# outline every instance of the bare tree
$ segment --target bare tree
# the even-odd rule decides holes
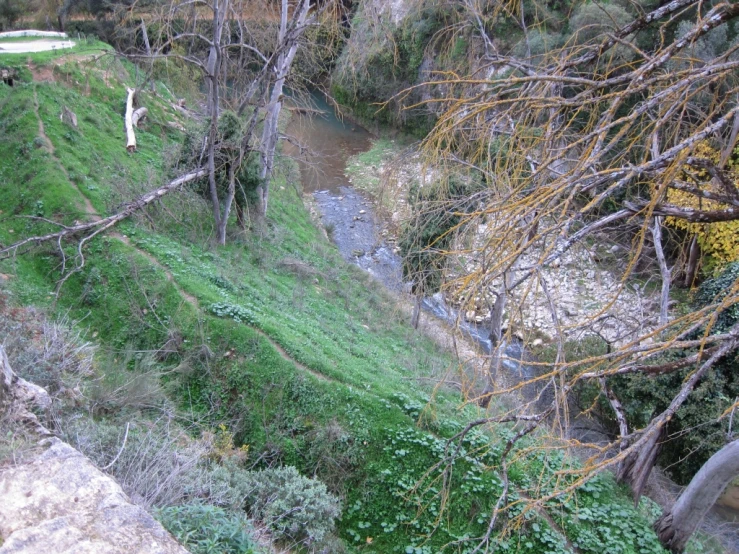
[[[260,182],[257,188],[256,214],[262,219],[267,215],[269,181],[274,168],[275,153],[280,136],[278,124],[286,86],[296,54],[305,43],[305,30],[322,23],[332,24],[335,18],[322,16],[335,7],[333,1],[312,7],[309,0],[283,0],[277,7],[273,3],[247,0],[215,0],[211,3],[200,0],[173,0],[143,13],[129,10],[132,30],[144,32],[143,17],[155,21],[160,29],[156,37],[143,36],[145,50],[128,52],[132,59],[165,60],[188,65],[199,70],[208,88],[205,113],[209,125],[196,163],[208,169],[208,188],[219,245],[225,244],[227,224],[237,191],[242,185],[239,181],[239,171],[251,152],[260,152]],[[240,131],[241,137],[225,146],[218,126],[225,108],[247,119]],[[276,17],[280,21],[276,27],[271,23]],[[133,25],[133,21],[142,21],[140,26]],[[255,10],[260,17],[254,18]]]
[[[720,333],[713,332],[717,315],[739,302],[739,282],[708,306],[686,314],[669,314],[670,271],[663,245],[662,227],[691,223],[706,225],[739,220],[739,178],[729,161],[737,139],[739,79],[739,46],[727,43],[707,59],[696,57],[691,49],[714,31],[739,18],[739,5],[727,2],[707,5],[691,0],[673,0],[618,27],[611,19],[608,32],[524,59],[502,54],[488,33],[496,17],[522,17],[521,1],[512,0],[488,9],[468,2],[469,26],[475,29],[484,48],[483,59],[470,75],[460,77],[450,72],[422,85],[450,92],[444,97],[423,101],[441,116],[422,146],[429,166],[437,169],[452,166],[485,176],[489,189],[476,210],[466,214],[456,228],[458,248],[446,253],[462,271],[448,271],[443,288],[466,310],[473,298],[496,298],[491,311],[493,348],[484,382],[490,383],[474,401],[487,405],[491,397],[510,393],[519,386],[494,386],[503,353],[496,346],[502,338],[511,339],[513,324],[503,333],[503,311],[525,328],[524,313],[535,305],[544,306],[561,331],[553,338],[558,350],[557,361],[534,380],[557,384],[552,404],[542,411],[481,419],[477,426],[516,420],[521,427],[516,437],[524,436],[554,413],[567,413],[569,392],[590,381],[604,391],[620,422],[621,436],[611,444],[612,456],[586,460],[578,484],[609,467],[631,485],[638,500],[654,463],[665,428],[709,371],[739,347],[739,325]],[[608,297],[598,298],[598,307],[573,319],[553,299],[540,277],[585,243],[615,231],[630,236],[631,247],[623,250],[623,271]],[[603,336],[603,324],[623,302],[630,279],[649,252],[654,252],[662,285],[657,317],[640,317],[607,337],[607,352],[582,360],[566,359],[564,346],[568,337]],[[667,408],[642,429],[628,429],[618,397],[606,386],[609,377],[632,373],[661,374],[687,369],[691,370]],[[678,552],[694,528],[663,520],[661,536]],[[700,519],[713,500],[685,498],[672,520]],[[696,234],[688,234],[687,284],[693,284],[701,252]],[[637,39],[644,30],[662,38],[647,52]],[[708,475],[737,472],[730,465],[706,465]],[[570,484],[543,498],[531,499],[533,505],[542,506],[546,499],[572,491]],[[491,519],[490,530],[507,503],[503,498]],[[677,362],[664,362],[670,352],[685,355]],[[674,31],[676,21],[690,22],[680,34]]]

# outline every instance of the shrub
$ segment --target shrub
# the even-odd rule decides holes
[[[320,481],[303,476],[294,467],[289,466],[281,468],[271,469],[250,473],[246,478],[249,491],[246,501],[253,518],[263,521],[277,539],[284,538],[308,544],[318,543],[328,538],[334,527],[334,521],[340,514],[341,508],[339,499],[328,492],[326,486]]]
[[[714,302],[719,302],[724,300],[727,294],[736,284],[739,279],[739,262],[734,262],[729,264],[719,276],[705,281],[700,287],[696,295],[695,300],[698,307],[706,306]],[[733,304],[718,314],[716,322],[712,330],[713,333],[726,332],[739,320],[739,304]]]
[[[166,529],[172,533],[193,554],[247,554],[256,553],[252,539],[253,529],[244,515],[211,505],[193,503],[180,506],[166,508],[155,511],[155,515]]]
[[[603,34],[622,27],[631,21],[631,17],[626,10],[617,5],[604,5],[592,3],[583,3],[575,11],[569,22],[570,30],[576,37],[577,43],[584,43],[594,39],[600,38]]]
[[[73,330],[73,323],[65,319],[55,322],[50,320],[40,311],[33,309],[19,309],[13,308],[0,312],[0,336],[7,353],[11,366],[19,376],[45,388],[51,395],[56,395],[67,388],[72,389],[79,385],[82,378],[93,374],[93,361],[95,349],[80,332]],[[5,300],[0,297],[0,308]]]
[[[154,506],[167,506],[181,503],[201,494],[204,487],[212,481],[210,468],[203,464],[207,454],[207,444],[189,439],[184,431],[163,418],[157,421],[140,420],[129,425],[104,419],[96,420],[84,416],[67,419],[62,426],[62,438],[90,459],[98,467],[113,476],[134,502],[147,508]],[[228,496],[229,491],[224,491],[224,496]]]

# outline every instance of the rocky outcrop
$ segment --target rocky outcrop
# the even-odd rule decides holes
[[[39,439],[38,453],[18,464],[0,468],[0,554],[41,553],[66,554],[118,553],[125,554],[187,554],[186,550],[151,516],[142,508],[131,503],[119,485],[68,444],[53,436],[41,425],[33,411],[48,409],[50,401],[46,391],[19,378],[12,372],[5,351],[0,346],[0,415],[13,420],[16,424],[29,426]]]

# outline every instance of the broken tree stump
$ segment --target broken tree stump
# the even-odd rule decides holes
[[[134,152],[136,149],[136,139],[134,129],[133,115],[134,111],[133,106],[134,97],[136,92],[135,89],[129,88],[127,90],[128,95],[127,97],[125,117],[125,124],[127,139],[127,143],[126,147],[129,152]]]

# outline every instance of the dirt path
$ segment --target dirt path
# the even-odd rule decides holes
[[[137,251],[154,265],[164,272],[167,280],[172,284],[183,299],[198,311],[200,307],[198,299],[188,293],[178,284],[170,270],[160,263],[158,259],[148,252],[139,248],[131,242],[128,237],[117,233],[112,233],[111,236]],[[306,372],[323,381],[336,382],[336,380],[318,372],[305,365],[291,357],[283,347],[263,331],[256,327],[250,326],[250,328],[270,343],[271,345],[283,359],[291,363],[301,370]]]
[[[309,373],[321,380],[335,383],[339,383],[334,379],[312,369],[291,357],[284,348],[263,331],[255,327],[251,327],[251,329],[268,341],[283,359],[295,365],[297,368]]]
[[[164,272],[167,281],[173,285],[183,299],[198,311],[200,309],[199,302],[196,297],[188,293],[178,284],[170,270],[160,263],[156,257],[132,243],[128,237],[114,231],[111,236],[116,239],[135,250],[143,256],[155,266]]]

